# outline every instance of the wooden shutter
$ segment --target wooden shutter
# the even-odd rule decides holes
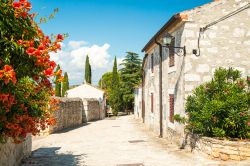
[[[154,70],[154,55],[152,53],[151,58],[151,71],[153,74]]]
[[[151,93],[151,111],[153,114],[154,110],[154,95],[155,94]]]
[[[172,47],[175,47],[175,38],[173,38],[170,45],[169,52],[169,67],[171,67],[175,66],[175,49]]]
[[[175,95],[171,94],[169,96],[169,118],[170,122],[174,123],[174,96]]]

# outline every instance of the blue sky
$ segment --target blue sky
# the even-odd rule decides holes
[[[104,72],[111,70],[114,56],[118,56],[118,61],[121,61],[124,56],[126,51],[130,51],[138,53],[142,56],[141,50],[147,42],[163,25],[173,14],[210,2],[212,0],[137,0],[30,0],[33,7],[33,11],[39,13],[40,16],[49,16],[55,8],[59,8],[59,12],[54,19],[45,24],[40,25],[46,34],[68,33],[69,37],[64,42],[62,51],[55,55],[53,53],[52,58],[58,62],[62,66],[63,70],[69,72],[70,84],[79,84],[83,82],[84,72],[83,68],[86,54],[90,54],[90,59],[93,70],[93,83],[96,84]]]

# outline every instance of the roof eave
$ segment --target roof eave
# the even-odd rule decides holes
[[[166,29],[172,25],[177,21],[184,21],[184,17],[185,17],[186,20],[186,16],[183,17],[183,15],[180,13],[178,13],[176,14],[170,18],[168,22],[156,33],[144,47],[142,50],[142,52],[146,51],[148,47],[150,47],[154,42],[155,44],[155,40],[165,31],[166,31]]]

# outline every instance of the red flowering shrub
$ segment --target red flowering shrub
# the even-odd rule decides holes
[[[54,73],[54,70],[56,63],[50,60],[49,52],[56,52],[60,47],[59,43],[63,40],[64,36],[59,34],[52,39],[45,35],[34,20],[34,14],[28,13],[31,9],[31,3],[26,0],[13,1],[11,0],[0,0],[0,84],[0,142],[5,142],[8,137],[13,138],[15,143],[21,143],[26,137],[27,133],[38,134],[40,130],[44,130],[47,126],[55,123],[55,119],[53,118],[51,113],[55,109],[54,105],[56,101],[50,98],[54,94],[51,82],[55,74],[60,76],[61,72]]]
[[[186,104],[186,112],[188,115],[188,119],[182,119],[179,115],[174,118],[181,122],[187,122],[186,128],[193,133],[200,134],[204,136],[215,137],[250,139],[250,81],[248,76],[247,80],[241,77],[240,71],[230,68],[228,69],[220,68],[215,71],[213,80],[201,85],[194,90],[192,95],[188,96]]]

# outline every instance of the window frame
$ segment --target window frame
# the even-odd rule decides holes
[[[175,39],[177,38],[173,37],[169,48],[169,67],[174,67],[175,65],[175,48],[174,48],[176,43]]]
[[[172,123],[174,123],[174,118],[175,112],[174,105],[175,107],[175,102],[174,98],[175,98],[174,94],[169,94],[169,121]]]

